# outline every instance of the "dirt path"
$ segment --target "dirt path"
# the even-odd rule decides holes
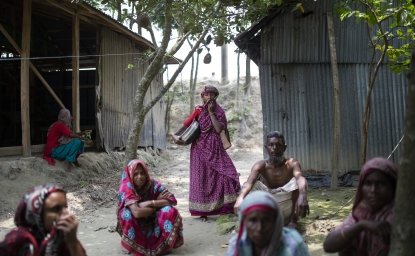
[[[206,222],[202,222],[197,218],[191,217],[188,211],[188,188],[189,184],[188,167],[188,148],[181,148],[175,147],[170,149],[171,158],[176,159],[156,172],[156,175],[166,184],[170,191],[174,193],[178,201],[178,208],[183,218],[183,228],[185,243],[183,246],[173,251],[172,255],[209,255],[213,256],[225,255],[226,251],[225,245],[232,234],[223,235],[219,235],[217,231],[216,217],[211,218]],[[107,208],[103,207],[92,213],[91,216],[83,216],[79,232],[79,236],[81,240],[87,248],[89,255],[122,255],[119,248],[119,235],[115,232],[108,232],[113,228],[115,221],[115,207]],[[230,150],[230,154],[238,171],[241,173],[241,180],[245,180],[249,172],[252,162],[262,157],[262,152],[257,148],[249,151]]]

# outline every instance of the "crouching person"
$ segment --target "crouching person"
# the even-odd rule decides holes
[[[67,256],[82,256],[86,255],[85,251],[77,237],[78,222],[74,215],[68,211],[67,206],[66,192],[62,187],[51,184],[38,186],[32,188],[29,192],[25,194],[18,207],[15,214],[14,220],[16,227],[6,235],[5,239],[0,244],[0,255],[17,256],[23,255],[26,256],[42,256],[46,255]]]

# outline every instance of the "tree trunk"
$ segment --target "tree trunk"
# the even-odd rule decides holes
[[[248,97],[250,96],[251,80],[251,74],[250,63],[251,61],[248,55],[246,55],[246,66],[245,79],[244,94]]]
[[[415,85],[415,56],[413,53],[412,60],[412,66],[409,78],[409,84],[408,93],[406,101],[407,106],[406,109],[405,134],[403,141],[403,148],[400,160],[400,168],[397,187],[395,203],[395,213],[394,224],[392,228],[392,240],[391,249],[389,255],[409,256],[414,255],[415,249],[415,244],[413,240],[415,233],[415,204],[410,203],[410,199],[415,193],[415,176],[413,172],[415,164]]]
[[[125,154],[126,159],[125,164],[137,157],[137,149],[139,142],[139,138],[146,114],[163,96],[167,92],[190,59],[194,52],[199,48],[200,44],[204,41],[207,34],[212,25],[211,23],[206,25],[198,40],[183,61],[179,65],[177,69],[165,86],[160,90],[159,94],[146,105],[144,105],[144,98],[147,91],[156,75],[159,73],[163,65],[164,58],[167,54],[166,51],[172,30],[172,21],[173,19],[171,11],[171,6],[172,0],[167,0],[165,7],[165,21],[162,40],[160,46],[157,50],[154,58],[146,70],[145,73],[140,81],[134,97],[133,114],[134,112],[132,128],[129,133]],[[171,56],[180,48],[186,38],[184,36],[184,39],[179,41],[168,54]],[[216,13],[220,6],[218,3],[212,13]]]
[[[168,94],[168,97],[166,97],[166,106],[165,117],[165,121],[164,119],[166,126],[166,134],[167,136],[170,132],[170,119],[171,107],[174,101],[175,96],[177,92],[177,86],[175,86],[172,93]]]
[[[192,87],[191,85],[189,92],[190,98],[190,110],[189,114],[191,114],[192,113],[195,106],[195,92],[197,83],[198,71],[200,58],[200,54],[198,53],[197,52],[196,62],[195,73],[193,78],[193,82],[191,83]]]
[[[341,122],[340,113],[341,113],[340,106],[340,86],[338,70],[337,61],[337,57],[334,27],[332,15],[329,11],[327,14],[327,22],[329,38],[330,53],[333,84],[333,141],[333,146],[331,162],[332,169],[331,178],[331,182],[330,189],[337,189],[338,185],[338,173],[339,165],[340,147],[341,127],[340,120]]]
[[[228,57],[227,44],[224,44],[221,48],[221,72],[222,72],[221,76],[222,80],[221,81],[222,85],[224,85],[228,83],[229,82],[228,75]]]
[[[194,57],[194,53],[191,58],[191,69],[189,81],[189,97],[190,101],[189,108],[189,114],[192,113],[194,106],[194,89],[192,93],[192,88],[196,87],[193,84],[193,76],[195,67],[194,66],[194,61],[195,63]],[[190,41],[191,40],[187,40],[191,48],[193,47],[193,46]]]
[[[133,116],[133,121],[132,128],[129,133],[126,149],[125,156],[126,154],[126,164],[137,157],[137,149],[139,142],[139,138],[144,121],[145,116],[147,112],[152,108],[150,107],[144,107],[144,99],[147,91],[151,84],[151,83],[161,69],[163,65],[164,58],[172,30],[172,23],[173,19],[170,11],[172,0],[166,1],[165,18],[165,26],[164,26],[162,42],[160,46],[157,50],[156,54],[154,58],[148,67],[145,73],[140,81],[134,97]]]
[[[239,95],[240,79],[240,51],[238,51],[237,56],[237,82],[236,86],[235,103],[236,109],[239,109]]]

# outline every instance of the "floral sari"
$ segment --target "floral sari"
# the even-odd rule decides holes
[[[175,248],[177,248],[183,244],[182,225],[182,219],[177,209],[172,206],[165,206],[160,208],[152,215],[146,218],[135,219],[129,207],[131,204],[137,204],[144,201],[164,199],[170,201],[173,206],[177,204],[175,197],[158,181],[150,179],[147,168],[143,162],[139,160],[132,160],[126,167],[122,173],[121,182],[118,194],[118,216],[117,230],[121,236],[121,245],[124,250],[135,255],[161,255],[166,253]],[[143,189],[139,190],[134,186],[133,179],[134,172],[137,168],[139,164],[142,166],[147,175],[147,179]]]

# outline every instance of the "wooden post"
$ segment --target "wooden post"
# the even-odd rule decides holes
[[[80,22],[79,17],[79,12],[77,9],[73,17],[72,34],[73,35],[72,40],[72,55],[74,56],[72,59],[72,104],[73,126],[73,132],[80,132],[80,100],[79,77],[79,52],[80,54],[79,45],[80,38],[79,27]]]
[[[338,182],[339,157],[340,153],[340,136],[341,130],[340,121],[341,123],[340,114],[341,114],[340,107],[340,87],[338,70],[335,37],[334,27],[332,13],[328,11],[327,16],[327,21],[329,40],[331,63],[333,83],[333,113],[334,117],[333,124],[333,141],[332,160],[331,158],[332,165],[332,169],[331,188],[333,189],[337,188]]]
[[[21,70],[21,115],[22,137],[22,155],[26,157],[31,156],[30,127],[30,110],[29,87],[29,78],[30,63],[29,56],[30,58],[31,28],[31,14],[32,0],[23,0],[23,10],[22,17],[23,15],[22,26],[22,33]]]

